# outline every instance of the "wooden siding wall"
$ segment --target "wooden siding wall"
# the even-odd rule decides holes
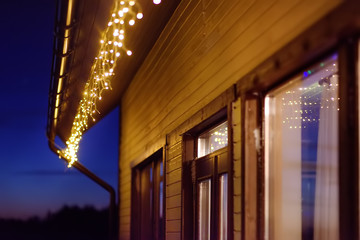
[[[167,135],[235,83],[262,62],[339,4],[342,0],[183,0],[166,27],[127,90],[121,102],[121,129],[119,173],[119,223],[120,239],[130,239],[131,175],[131,167],[165,145],[165,140]],[[166,161],[166,195],[167,211],[166,232],[168,239],[179,239],[181,208],[180,196],[181,192],[181,151],[180,142],[176,142],[167,148]],[[234,199],[234,220],[239,219],[240,214],[237,199]],[[235,220],[234,224],[235,236],[239,236],[240,228]],[[235,198],[240,197],[240,193],[235,191]],[[235,178],[241,176],[233,174]],[[238,162],[233,165],[237,168]],[[137,57],[135,52],[132,57]]]
[[[166,157],[167,157],[166,162],[166,196],[166,210],[165,214],[166,218],[165,224],[166,234],[166,239],[181,240],[181,205],[182,201],[181,196],[181,179],[182,171],[181,173],[182,159],[182,139],[179,135],[170,143],[168,149]]]

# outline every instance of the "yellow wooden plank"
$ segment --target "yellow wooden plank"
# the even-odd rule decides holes
[[[175,232],[171,233],[166,233],[166,239],[169,240],[181,240],[181,233],[179,232],[175,233]]]
[[[167,162],[166,168],[166,172],[168,173],[173,171],[182,167],[182,155],[178,155],[180,156],[175,157],[171,160]]]
[[[176,157],[177,157],[182,154],[182,142],[180,142],[182,141],[178,142],[170,146],[168,149],[167,156],[168,154],[167,161],[173,160],[172,159]]]
[[[166,232],[168,233],[175,232],[177,233],[181,231],[181,220],[167,220],[166,223]]]
[[[181,208],[179,207],[175,207],[177,208],[166,209],[166,216],[167,220],[180,220],[181,218]]]
[[[176,196],[167,197],[166,200],[166,208],[182,207],[181,206],[181,195],[174,195]]]
[[[179,182],[166,186],[166,197],[169,197],[181,194],[181,182]]]
[[[173,171],[168,174],[166,174],[166,183],[167,185],[177,182],[181,181],[181,176],[182,172],[181,169],[176,169],[178,170]]]

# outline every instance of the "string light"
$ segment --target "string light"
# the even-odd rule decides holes
[[[282,123],[290,129],[298,129],[310,127],[310,124],[317,124],[320,120],[320,109],[335,109],[339,111],[338,103],[340,99],[338,96],[338,77],[337,73],[338,71],[336,63],[320,63],[320,65],[315,69],[308,70],[303,72],[303,81],[311,77],[320,79],[309,86],[286,91],[282,98],[282,108],[283,116]],[[332,93],[325,94],[329,91],[332,91]],[[316,73],[319,75],[312,75]]]
[[[143,19],[143,14],[140,6],[135,0],[123,0],[121,1],[116,1],[110,19],[100,41],[100,49],[98,54],[95,58],[91,71],[90,76],[86,84],[82,99],[79,105],[78,111],[74,119],[71,131],[71,135],[66,142],[67,148],[62,151],[64,155],[69,161],[68,167],[71,167],[74,162],[78,160],[77,154],[79,149],[79,144],[83,134],[88,127],[89,120],[96,122],[95,115],[100,113],[97,108],[97,101],[101,101],[104,91],[111,90],[111,78],[114,74],[114,68],[116,67],[117,59],[124,53],[129,56],[132,56],[132,51],[126,48],[123,42],[125,39],[127,26],[132,27],[136,24],[136,19]],[[160,0],[153,0],[156,5],[161,2]]]

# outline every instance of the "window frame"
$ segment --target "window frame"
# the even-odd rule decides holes
[[[140,187],[141,176],[140,172],[151,164],[152,166],[153,181],[152,182],[152,199],[153,201],[151,211],[152,226],[158,230],[162,228],[163,232],[159,239],[153,231],[154,240],[165,240],[166,208],[166,180],[165,157],[165,148],[161,148],[155,152],[150,156],[140,163],[132,168],[131,177],[131,234],[130,238],[133,240],[140,240],[142,236],[138,234],[141,232],[141,227],[139,223],[141,222],[141,207],[137,207],[141,205],[141,192],[136,189]],[[163,221],[159,224],[158,222],[159,214],[154,214],[155,211],[159,210],[157,205],[155,205],[155,195],[157,191],[154,185],[159,184],[159,191],[160,189],[160,181],[164,182],[163,183],[163,200],[162,204],[163,212]],[[158,168],[160,169],[160,165],[162,162],[162,170],[163,174],[156,177],[155,176],[154,170]],[[160,200],[158,203],[160,204]]]
[[[307,55],[306,61],[302,59],[297,59],[289,65],[283,67],[278,61],[275,69],[271,69],[272,73],[268,75],[257,76],[253,72],[252,77],[257,84],[250,88],[245,88],[238,85],[238,91],[242,101],[242,139],[244,139],[242,146],[242,156],[244,160],[242,171],[244,181],[243,186],[242,208],[243,212],[242,219],[242,239],[247,239],[251,237],[258,239],[266,239],[265,234],[265,180],[264,176],[265,156],[264,148],[265,144],[264,133],[264,117],[265,96],[272,90],[284,84],[297,74],[307,67],[317,63],[328,56],[332,53],[337,52],[338,56],[339,72],[339,95],[340,99],[339,128],[339,228],[341,239],[358,239],[359,233],[359,181],[359,159],[360,159],[358,146],[359,142],[359,106],[358,102],[359,96],[359,88],[360,82],[357,82],[357,64],[359,60],[359,44],[360,36],[356,34],[335,43],[335,45],[322,47],[313,53],[306,52],[298,55]],[[251,133],[247,133],[246,121],[255,121],[260,131],[261,145],[262,150],[253,157],[253,160],[257,158],[257,161],[251,163],[247,156],[249,151],[256,152],[255,146],[249,138]],[[256,179],[256,190],[255,203],[251,203],[252,212],[246,204],[248,195],[249,179],[246,179],[246,167],[252,168],[253,174],[257,174]],[[275,61],[284,54],[292,51],[284,49],[268,61]],[[248,116],[249,108],[247,105],[250,101],[254,101],[252,107],[257,116]],[[251,221],[245,216],[250,214],[256,221]]]
[[[342,99],[340,95],[341,85],[343,85],[342,80],[340,74],[340,46],[316,57],[313,61],[309,61],[307,64],[303,65],[296,70],[292,72],[272,87],[271,87],[260,93],[261,97],[259,100],[262,106],[261,115],[262,121],[261,119],[262,137],[263,141],[262,142],[262,163],[263,161],[262,175],[261,173],[262,179],[257,181],[260,181],[263,186],[262,192],[263,196],[261,204],[262,212],[258,215],[261,215],[262,219],[261,226],[262,231],[261,233],[264,239],[271,240],[275,240],[273,239],[267,238],[266,233],[266,217],[267,213],[265,212],[267,208],[265,207],[266,201],[266,193],[265,189],[267,184],[271,184],[272,182],[266,183],[265,174],[266,168],[272,163],[267,163],[265,157],[266,159],[265,147],[266,143],[265,134],[266,129],[265,118],[265,106],[266,108],[265,99],[267,98],[268,94],[278,89],[283,87],[287,84],[294,81],[295,77],[300,76],[298,75],[306,70],[304,69],[312,69],[316,65],[325,60],[329,58],[336,53],[338,57],[337,61],[338,67],[339,82],[338,97]],[[339,177],[339,202],[341,197],[340,188],[340,174]],[[339,127],[338,137],[340,142],[341,137],[340,129]],[[338,158],[340,162],[340,143],[339,147]],[[339,113],[339,124],[341,125],[340,121],[340,117],[341,111]],[[339,232],[340,230],[340,220],[339,218]],[[339,103],[339,108],[341,109],[340,102]],[[339,213],[341,210],[339,207]],[[338,166],[340,169],[340,164]]]
[[[202,122],[183,134],[183,180],[182,184],[183,194],[183,230],[182,239],[197,239],[198,233],[197,221],[198,199],[198,183],[207,179],[211,179],[211,240],[218,239],[218,225],[216,228],[218,217],[213,216],[219,214],[219,198],[216,194],[218,190],[219,176],[227,172],[228,176],[228,180],[227,205],[228,209],[227,220],[227,236],[229,240],[233,239],[232,199],[233,195],[232,172],[232,141],[231,120],[229,116],[231,116],[231,108],[229,104]],[[219,149],[204,156],[197,158],[198,136],[224,122],[227,121],[228,131],[228,143],[226,147]],[[227,154],[226,160],[218,160],[218,156],[225,153]],[[203,163],[202,168],[198,165]]]

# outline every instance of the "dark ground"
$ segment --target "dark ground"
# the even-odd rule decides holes
[[[107,209],[99,211],[92,207],[88,207],[80,208],[75,206],[71,207],[65,206],[62,209],[55,213],[48,213],[47,217],[43,219],[36,217],[31,218],[27,220],[0,219],[0,239],[3,240],[80,240],[105,240],[108,236],[108,213]]]

